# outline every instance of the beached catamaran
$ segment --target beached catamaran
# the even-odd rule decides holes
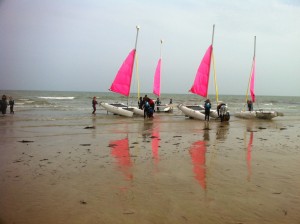
[[[134,64],[136,56],[137,41],[138,39],[139,26],[136,26],[137,31],[136,36],[135,47],[129,54],[121,66],[109,90],[116,93],[126,96],[127,96],[127,105],[120,103],[108,103],[100,102],[99,104],[109,112],[123,116],[130,117],[132,117],[134,113],[135,114],[139,115],[144,116],[144,111],[136,107],[128,106],[128,100],[130,92],[131,83],[133,71]]]
[[[189,91],[190,92],[201,96],[207,99],[208,97],[208,89],[210,74],[210,70],[211,60],[213,61],[214,75],[214,82],[216,95],[216,99],[217,105],[219,104],[218,95],[218,89],[217,85],[215,67],[214,62],[213,51],[214,31],[215,25],[213,25],[212,42],[208,49],[207,50],[201,62],[197,71],[195,79],[193,85]],[[201,120],[205,120],[204,107],[201,105],[187,105],[179,104],[178,109],[182,111],[185,115],[191,118],[193,118]],[[210,115],[213,118],[217,119],[218,115],[217,110],[211,110]],[[226,116],[225,120],[229,120],[230,116],[229,117],[229,112],[226,112]]]
[[[256,61],[256,35],[254,38],[254,53],[253,58],[250,75],[247,89],[246,93],[244,109],[242,111],[235,113],[235,116],[240,118],[249,119],[257,118],[260,119],[265,119],[269,120],[273,118],[278,116],[282,116],[284,114],[271,110],[267,110],[261,109],[249,111],[245,110],[248,101],[249,91],[250,89],[250,93],[252,101],[254,104],[256,102],[255,89],[254,91],[255,81]]]
[[[160,98],[161,94],[161,73],[162,55],[162,46],[163,40],[160,40],[161,45],[160,46],[160,57],[157,64],[154,77],[153,90],[153,94]],[[156,112],[161,112],[159,111],[166,112],[170,112],[174,109],[173,108],[170,104],[163,104],[165,105],[160,105],[156,107],[160,110],[156,110]]]

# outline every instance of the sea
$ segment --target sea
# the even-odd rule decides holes
[[[138,95],[134,93],[128,98],[118,94],[110,92],[91,92],[69,91],[38,91],[4,90],[0,90],[1,97],[4,94],[8,96],[12,96],[15,102],[15,114],[21,114],[28,119],[50,119],[69,120],[73,119],[78,120],[92,117],[91,116],[92,110],[92,99],[95,95],[98,102],[118,103],[122,103],[134,106],[137,106],[138,99]],[[257,101],[254,105],[254,109],[274,110],[283,113],[285,119],[300,119],[300,96],[257,96]],[[169,103],[171,98],[174,104],[179,104],[181,103],[191,105],[204,104],[204,98],[193,94],[162,94],[160,98],[162,104]],[[231,115],[246,108],[245,101],[245,96],[237,95],[220,95],[218,100],[227,104]],[[107,115],[107,111],[101,107],[97,106],[96,116],[102,116]],[[212,104],[212,108],[216,108],[215,95],[208,96],[210,97]],[[180,111],[175,109],[171,116],[184,116]],[[155,95],[147,93],[142,93],[141,96],[148,95],[151,99],[156,99]],[[9,115],[9,107],[7,112]]]

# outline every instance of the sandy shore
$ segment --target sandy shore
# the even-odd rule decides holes
[[[49,223],[114,223],[155,223],[290,223],[300,223],[300,143],[300,120],[281,117],[272,121],[250,121],[233,118],[228,124],[212,121],[207,124],[201,121],[186,119],[182,116],[157,115],[152,121],[136,118],[131,119],[101,114],[81,121],[23,120],[21,113],[0,118],[0,139],[1,143],[0,170],[0,223],[28,223],[32,224]]]

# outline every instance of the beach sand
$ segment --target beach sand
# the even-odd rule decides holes
[[[233,117],[230,122],[223,123],[215,121],[206,122],[188,119],[183,116],[159,114],[152,121],[141,118],[124,118],[112,115],[101,115],[91,116],[82,121],[58,120],[24,120],[17,113],[13,116],[7,115],[0,119],[1,148],[0,153],[0,223],[28,223],[32,224],[49,223],[111,223],[115,224],[138,223],[152,224],[173,223],[300,223],[300,121],[286,117],[277,118],[271,121],[257,121],[241,120]]]

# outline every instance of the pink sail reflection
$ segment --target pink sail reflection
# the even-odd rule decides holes
[[[156,165],[159,161],[159,148],[160,138],[159,131],[156,129],[154,129],[152,133],[152,155],[155,163]]]
[[[129,143],[128,138],[126,138],[124,139],[112,141],[111,140],[110,145],[111,149],[112,147],[111,154],[116,160],[119,168],[123,173],[126,178],[126,179],[130,180],[134,177],[133,176],[131,173],[130,168],[132,167],[132,163],[130,157],[129,147]]]
[[[248,176],[248,180],[250,180],[251,174],[252,176],[251,161],[251,155],[253,140],[253,132],[251,132],[249,142],[247,148],[247,160]]]
[[[199,182],[200,186],[204,189],[206,189],[206,170],[205,166],[206,160],[206,146],[204,141],[198,141],[194,143],[193,143],[189,151],[190,154],[192,159],[193,167],[194,165],[193,172],[194,170],[196,180]]]

